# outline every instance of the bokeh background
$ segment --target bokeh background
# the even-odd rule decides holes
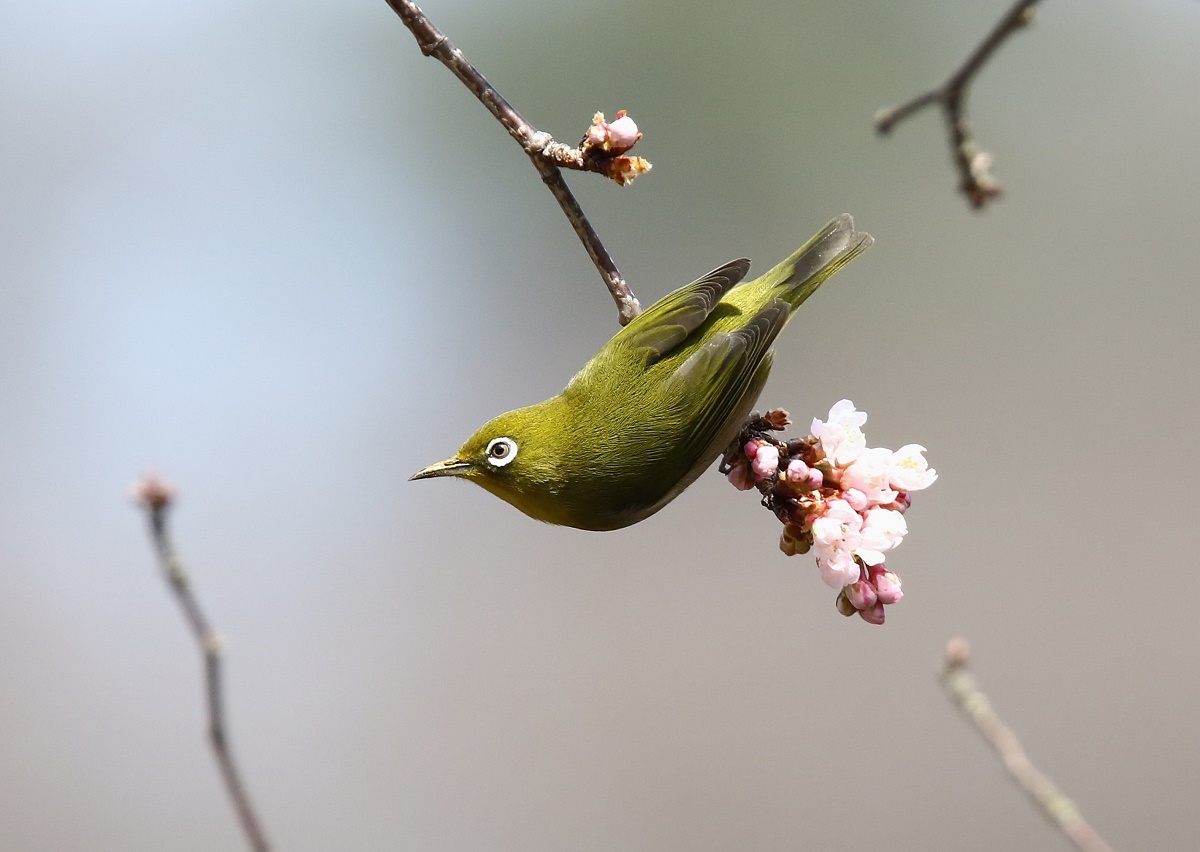
[[[782,339],[764,404],[788,407],[802,425],[845,396],[870,413],[867,436],[877,446],[921,442],[942,478],[909,513],[911,535],[891,561],[908,594],[882,629],[839,616],[811,561],[778,553],[776,521],[713,472],[656,517],[621,533],[593,534],[541,526],[466,483],[405,481],[495,413],[553,394],[618,326],[609,297],[551,197],[507,135],[379,2],[8,3],[0,36],[0,839],[4,850],[212,850],[244,847],[205,743],[199,656],[158,574],[127,485],[153,467],[179,486],[176,539],[226,644],[232,741],[269,834],[279,850],[1051,850],[1063,848],[940,694],[934,675],[947,638],[969,636],[985,688],[1030,750],[1119,849],[1191,850],[1199,847],[1200,675],[1193,544],[1200,418],[1196,216],[1200,3],[1046,2],[1035,27],[1007,43],[974,89],[970,115],[1009,194],[980,216],[958,196],[940,118],[931,112],[878,139],[872,114],[940,80],[997,19],[1008,2],[681,3],[429,0],[427,12],[537,126],[574,142],[596,109],[632,111],[655,171],[626,190],[589,175],[569,177],[590,217],[645,304],[729,258],[748,254],[761,272],[843,210],[878,243],[812,300]]]

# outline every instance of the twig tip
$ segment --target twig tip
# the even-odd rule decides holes
[[[948,669],[955,669],[965,667],[969,660],[969,654],[970,650],[968,640],[964,637],[953,637],[947,644],[944,656],[945,664]]]
[[[151,471],[144,474],[136,481],[130,489],[130,497],[137,504],[153,512],[160,512],[169,507],[176,497],[176,489],[156,472]]]

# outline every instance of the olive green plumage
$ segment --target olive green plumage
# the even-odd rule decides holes
[[[849,214],[836,218],[793,255],[761,277],[739,285],[751,265],[747,259],[732,261],[657,301],[621,330],[584,366],[561,393],[538,404],[501,414],[480,428],[451,459],[424,468],[413,479],[452,475],[471,480],[537,520],[591,530],[611,530],[634,524],[659,510],[690,485],[730,442],[753,407],[773,363],[771,345],[796,308],[828,278],[872,243],[870,235],[855,231]]]

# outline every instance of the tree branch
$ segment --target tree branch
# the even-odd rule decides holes
[[[1072,801],[1045,775],[1035,767],[1023,749],[1015,733],[1005,725],[993,708],[968,669],[969,646],[965,639],[957,638],[948,642],[940,679],[947,696],[997,754],[1010,776],[1049,822],[1055,827],[1082,852],[1113,852],[1112,848],[1084,818]]]
[[[899,122],[933,104],[940,104],[949,132],[952,155],[960,175],[959,189],[966,195],[974,208],[980,209],[1002,193],[1002,186],[991,173],[992,157],[975,144],[965,117],[967,90],[974,77],[1007,38],[1033,21],[1035,0],[1017,0],[984,40],[942,85],[924,93],[901,105],[880,111],[875,118],[875,128],[882,134],[887,134]]]
[[[182,609],[186,620],[201,650],[204,661],[209,738],[219,770],[244,833],[254,852],[268,852],[269,846],[234,761],[224,718],[220,637],[213,629],[200,606],[187,573],[171,542],[167,521],[175,491],[157,476],[147,475],[134,486],[134,498],[147,512],[153,544],[164,576]]]
[[[600,274],[617,306],[621,325],[626,324],[640,313],[640,304],[584,214],[561,174],[563,168],[600,173],[624,186],[650,168],[650,163],[639,157],[626,157],[586,145],[576,148],[557,142],[547,133],[539,131],[524,118],[426,16],[418,6],[408,0],[387,0],[388,4],[413,34],[422,53],[438,59],[466,86],[521,146],[558,202]]]

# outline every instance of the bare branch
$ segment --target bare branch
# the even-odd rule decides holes
[[[942,85],[924,93],[901,105],[879,111],[874,120],[878,132],[885,135],[899,122],[933,104],[940,104],[949,131],[952,154],[960,176],[960,190],[967,196],[973,208],[980,209],[1002,193],[1002,186],[991,173],[992,156],[975,145],[965,117],[967,90],[974,77],[1007,38],[1033,21],[1035,0],[1017,0],[984,40]]]
[[[1043,816],[1082,852],[1113,852],[1112,848],[1084,818],[1072,801],[1045,775],[1035,767],[1023,749],[1015,733],[1004,724],[968,669],[969,646],[965,639],[955,638],[948,643],[940,679],[947,696],[998,755],[1010,776],[1041,812]]]
[[[468,88],[521,146],[560,205],[604,281],[618,309],[620,322],[623,326],[640,313],[640,304],[587,219],[561,174],[562,168],[600,173],[624,186],[651,167],[643,158],[604,154],[587,148],[576,148],[557,142],[547,133],[539,131],[524,118],[426,16],[418,6],[408,0],[386,0],[413,34],[423,54],[438,59]]]
[[[192,588],[188,575],[170,540],[167,521],[174,494],[173,489],[157,476],[147,475],[134,486],[133,497],[147,512],[153,544],[164,576],[182,609],[186,620],[201,650],[204,661],[209,738],[219,770],[244,833],[254,852],[268,852],[269,846],[234,761],[224,718],[220,638],[207,619]]]

